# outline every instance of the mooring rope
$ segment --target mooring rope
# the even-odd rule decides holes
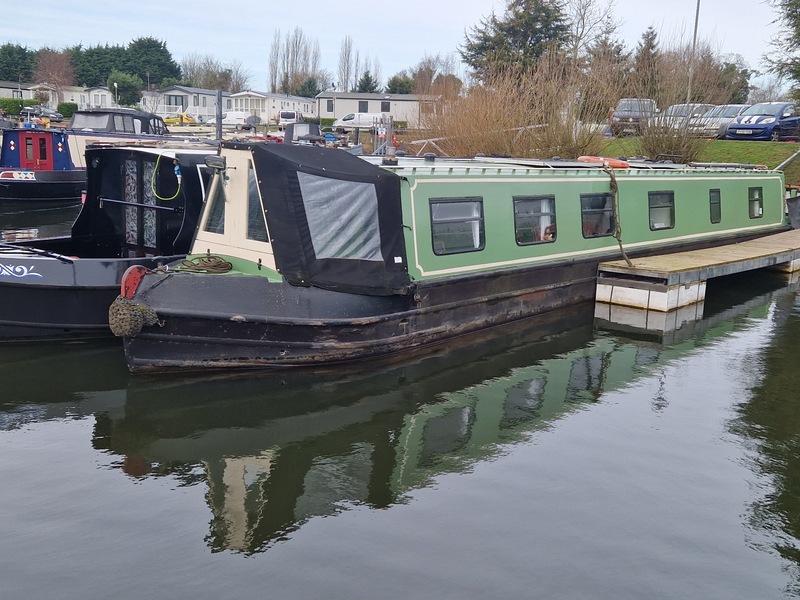
[[[612,168],[604,164],[603,170],[610,176],[610,186],[612,194],[612,198],[615,224],[613,236],[617,239],[621,254],[629,267],[633,266],[624,249],[622,239],[622,233],[620,219],[619,203],[618,196],[618,185],[614,171]]]

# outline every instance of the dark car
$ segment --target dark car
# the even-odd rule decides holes
[[[793,140],[800,139],[800,118],[797,114],[795,104],[791,102],[765,102],[752,105],[729,123],[725,137],[729,140],[753,140],[770,141]]]
[[[644,98],[622,98],[612,112],[609,125],[612,136],[633,135],[638,135],[648,124],[651,118],[659,112],[655,100]]]
[[[26,119],[30,120],[35,119],[48,119],[53,122],[59,122],[63,121],[63,115],[54,110],[44,106],[36,105],[37,106],[25,107],[21,110],[20,115]]]

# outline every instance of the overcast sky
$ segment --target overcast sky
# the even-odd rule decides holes
[[[34,50],[46,46],[57,49],[74,46],[123,45],[143,36],[163,40],[178,63],[187,54],[210,55],[223,64],[238,60],[250,77],[250,88],[266,92],[268,76],[267,59],[275,30],[284,34],[299,26],[307,36],[319,43],[323,65],[336,78],[340,45],[348,34],[360,56],[379,61],[383,84],[389,76],[417,64],[423,56],[454,55],[467,30],[495,10],[501,14],[506,4],[504,0],[403,0],[399,2],[308,0],[297,2],[211,2],[200,0],[192,3],[143,0],[131,2],[72,0],[68,2],[41,0],[34,2],[5,2],[0,21],[0,43],[17,43]],[[720,54],[740,54],[752,69],[761,69],[761,56],[769,50],[770,39],[777,33],[776,14],[764,0],[701,0],[697,37],[710,43]],[[632,50],[649,24],[656,27],[662,47],[681,39],[690,43],[693,33],[697,0],[616,0],[615,16],[622,24],[618,37]]]

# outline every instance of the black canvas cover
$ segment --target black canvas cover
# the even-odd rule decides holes
[[[399,176],[340,149],[286,144],[262,144],[252,146],[253,159],[263,201],[277,268],[290,283],[348,292],[378,295],[406,293],[410,285],[404,246]]]

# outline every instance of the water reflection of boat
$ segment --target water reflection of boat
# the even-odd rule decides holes
[[[0,430],[11,429],[27,423],[52,419],[77,418],[124,403],[127,370],[121,350],[114,339],[56,344],[12,344],[0,345],[0,379],[3,383],[3,392],[0,396]]]
[[[723,321],[709,327],[703,336],[669,346],[603,334],[592,339],[592,306],[573,311],[569,321],[532,321],[530,329],[508,328],[508,336],[483,343],[446,347],[410,363],[388,364],[368,372],[330,371],[315,375],[293,373],[175,379],[131,379],[125,404],[97,415],[94,446],[123,456],[122,467],[131,477],[171,475],[187,484],[204,483],[210,488],[206,497],[213,515],[208,542],[213,549],[255,553],[286,537],[314,516],[330,515],[358,503],[380,508],[403,500],[408,491],[424,486],[440,473],[459,472],[495,454],[505,444],[528,440],[531,434],[672,359],[683,357],[706,340],[732,332],[735,321],[753,311],[763,314],[765,302],[790,292],[787,288],[762,295],[759,305],[743,304]]]
[[[71,226],[80,210],[80,203],[54,206],[48,203],[37,204],[29,202],[21,203],[9,202],[0,204],[0,241],[8,242],[69,235]]]

